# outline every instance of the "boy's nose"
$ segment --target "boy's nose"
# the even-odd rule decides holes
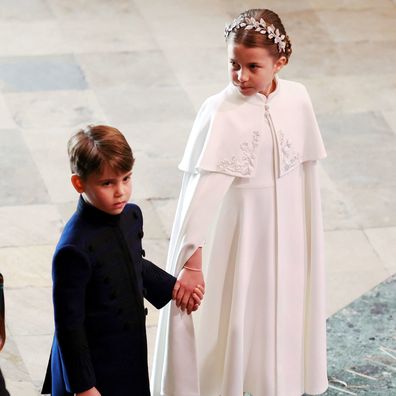
[[[118,197],[123,195],[124,193],[124,186],[120,185],[117,185],[117,187],[115,191],[115,195],[118,196]]]

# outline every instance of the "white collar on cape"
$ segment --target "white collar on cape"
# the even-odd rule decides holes
[[[302,84],[281,79],[276,77],[276,89],[267,97],[261,94],[257,94],[247,97],[242,95],[236,87],[230,84],[221,92],[208,98],[201,107],[193,126],[179,170],[193,173],[201,170],[224,173],[239,177],[255,177],[258,159],[257,154],[261,141],[260,137],[262,133],[272,133],[276,140],[278,164],[277,177],[281,177],[298,166],[301,162],[324,158],[326,153],[308,93]]]

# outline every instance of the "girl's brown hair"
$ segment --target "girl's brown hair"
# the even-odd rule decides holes
[[[114,170],[121,173],[129,172],[132,168],[135,160],[131,148],[123,135],[118,129],[104,125],[93,126],[92,125],[80,130],[69,139],[68,146],[68,152],[70,163],[72,173],[79,175],[82,179],[86,179],[91,173],[101,173],[105,164]]]
[[[279,29],[280,34],[285,35],[285,44],[286,42],[285,52],[280,52],[277,44],[265,34],[258,33],[253,29],[249,30],[241,28],[231,32],[230,33],[227,38],[227,42],[233,41],[236,44],[241,44],[250,48],[258,47],[267,49],[272,56],[276,59],[279,59],[283,55],[286,59],[286,63],[287,63],[292,53],[292,46],[283,24],[277,13],[267,9],[250,9],[240,14],[238,17],[249,18],[254,18],[257,22],[262,18],[266,23],[267,25],[274,25],[275,29]]]

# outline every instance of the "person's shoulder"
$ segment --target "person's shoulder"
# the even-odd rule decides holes
[[[279,80],[281,84],[282,88],[291,93],[306,95],[307,91],[307,90],[304,84],[300,82],[284,79],[279,79]]]
[[[211,95],[207,97],[204,101],[201,106],[200,112],[205,111],[205,110],[210,112],[216,110],[221,103],[228,99],[230,95],[230,92],[229,85],[222,90],[221,91]]]
[[[307,89],[304,84],[300,82],[283,79],[279,79],[281,85],[282,91],[288,98],[292,100],[296,103],[300,102],[301,103],[309,104],[311,101],[310,96]]]
[[[84,228],[83,221],[81,217],[76,211],[66,223],[63,229],[58,245],[77,244],[84,236],[86,234]]]
[[[136,204],[134,203],[128,203],[125,207],[122,216],[127,218],[136,220],[143,221],[143,216],[141,208]]]

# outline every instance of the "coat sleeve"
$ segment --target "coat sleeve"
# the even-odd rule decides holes
[[[186,172],[184,175],[173,227],[168,256],[167,270],[174,275],[178,274],[185,263],[198,247],[204,245],[211,224],[219,208],[226,193],[235,178],[229,175],[213,172],[204,172],[194,173]],[[161,311],[154,360],[151,384],[152,394],[199,395],[199,390],[196,345],[192,315],[184,314],[173,302]]]
[[[178,227],[172,230],[172,239],[174,239],[174,251],[168,259],[174,263],[171,266],[173,271],[177,274],[182,268],[185,263],[193,254],[197,249],[205,244],[210,225],[214,218],[227,191],[236,177],[220,173],[202,171],[196,174],[185,174],[181,193],[179,198],[178,209],[176,214],[175,223]]]
[[[85,297],[87,286],[91,276],[91,267],[89,262],[83,253],[73,246],[70,245],[60,248],[55,255],[53,262],[53,297],[55,320],[55,332],[59,347],[67,391],[73,393],[81,392],[92,388],[96,383],[95,375],[84,325],[85,317]]]
[[[172,298],[172,293],[176,280],[176,278],[160,268],[148,260],[142,259],[142,266],[143,286],[145,291],[144,295],[147,300],[158,309],[159,309],[166,305]]]

